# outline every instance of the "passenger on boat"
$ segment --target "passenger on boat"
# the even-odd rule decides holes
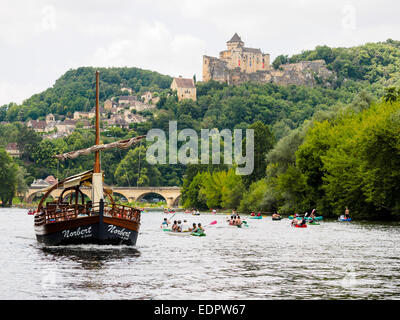
[[[189,227],[190,228],[188,223],[186,219],[185,219],[182,224],[182,232],[184,232],[189,231]]]
[[[255,216],[255,213],[253,212],[252,211],[251,216]]]
[[[297,224],[300,226],[302,226],[306,224],[306,220],[303,216],[301,221],[300,219],[300,223]]]
[[[196,222],[195,224],[194,222],[192,228],[189,228],[189,231],[196,232],[197,230]]]
[[[164,217],[164,220],[161,225],[161,228],[165,229],[168,228],[169,222],[166,217],[165,219]]]
[[[277,219],[281,218],[279,217],[281,216],[277,213],[273,213],[272,216],[272,218]]]
[[[177,224],[177,228],[176,231],[178,232],[182,232],[182,224],[181,220],[178,220]]]
[[[242,223],[241,219],[239,215],[238,214],[236,220],[235,224],[240,226]]]
[[[176,231],[178,227],[177,222],[175,219],[171,228],[173,230],[171,231]]]
[[[198,223],[197,231],[195,232],[204,231],[204,229],[201,224],[202,223]]]

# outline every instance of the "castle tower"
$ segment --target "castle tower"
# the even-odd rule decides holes
[[[227,42],[227,46],[228,50],[231,50],[239,47],[243,47],[244,45],[244,43],[238,35],[239,34],[235,33],[232,38],[228,41]]]

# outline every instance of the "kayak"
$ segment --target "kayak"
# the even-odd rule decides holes
[[[278,221],[282,219],[282,217],[278,217],[280,218],[272,218],[273,221]]]
[[[320,225],[320,223],[314,222],[311,222],[307,224],[311,225]]]
[[[318,216],[313,218],[315,219],[313,220],[322,220],[323,218],[323,216]],[[312,218],[311,217],[307,217],[304,219],[308,220],[312,220]]]
[[[338,219],[338,221],[352,221],[352,219],[350,218],[344,218],[344,216],[340,216]]]
[[[322,220],[323,218],[323,216],[318,216],[313,218],[315,219],[313,220]],[[312,218],[310,217],[305,217],[306,220],[312,220]],[[298,220],[300,220],[303,218],[299,216],[295,218]],[[290,218],[288,219],[294,219],[294,216],[292,215],[288,217]]]
[[[294,225],[294,227],[299,228],[307,228],[307,225],[306,224],[302,225],[301,226],[299,225]]]
[[[249,219],[262,219],[262,216],[250,216]]]

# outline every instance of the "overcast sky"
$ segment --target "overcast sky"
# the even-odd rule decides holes
[[[144,1],[126,0],[0,0],[0,105],[12,102],[20,103],[25,99],[52,86],[56,80],[69,69],[84,66],[110,67],[115,66],[137,67],[175,76],[193,77],[194,73],[199,81],[202,77],[202,54],[214,56],[226,48],[226,43],[236,31],[248,47],[260,48],[264,53],[271,53],[271,63],[277,55],[299,53],[305,49],[312,49],[317,45],[323,45],[347,47],[371,42],[384,41],[389,38],[400,40],[400,2],[395,0],[275,0],[148,0]]]

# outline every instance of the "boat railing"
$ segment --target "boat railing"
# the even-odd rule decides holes
[[[132,207],[120,204],[114,204],[106,204],[104,210],[104,216],[105,216],[127,220],[134,221],[138,223],[140,223],[141,214],[139,209]]]
[[[39,225],[82,218],[83,217],[95,216],[99,215],[100,208],[100,204],[93,204],[89,203],[85,205],[80,204],[56,203],[48,203],[42,210],[41,212],[35,215],[35,225],[39,226]],[[104,216],[109,217],[117,218],[125,220],[134,221],[140,223],[140,210],[136,208],[117,204],[105,204],[104,209]]]
[[[40,213],[35,215],[35,225],[41,225],[45,223],[51,223],[69,220],[78,218],[91,216],[98,215],[99,210],[99,206],[92,206],[91,204],[81,205],[83,204],[53,203],[48,203],[42,210]]]

